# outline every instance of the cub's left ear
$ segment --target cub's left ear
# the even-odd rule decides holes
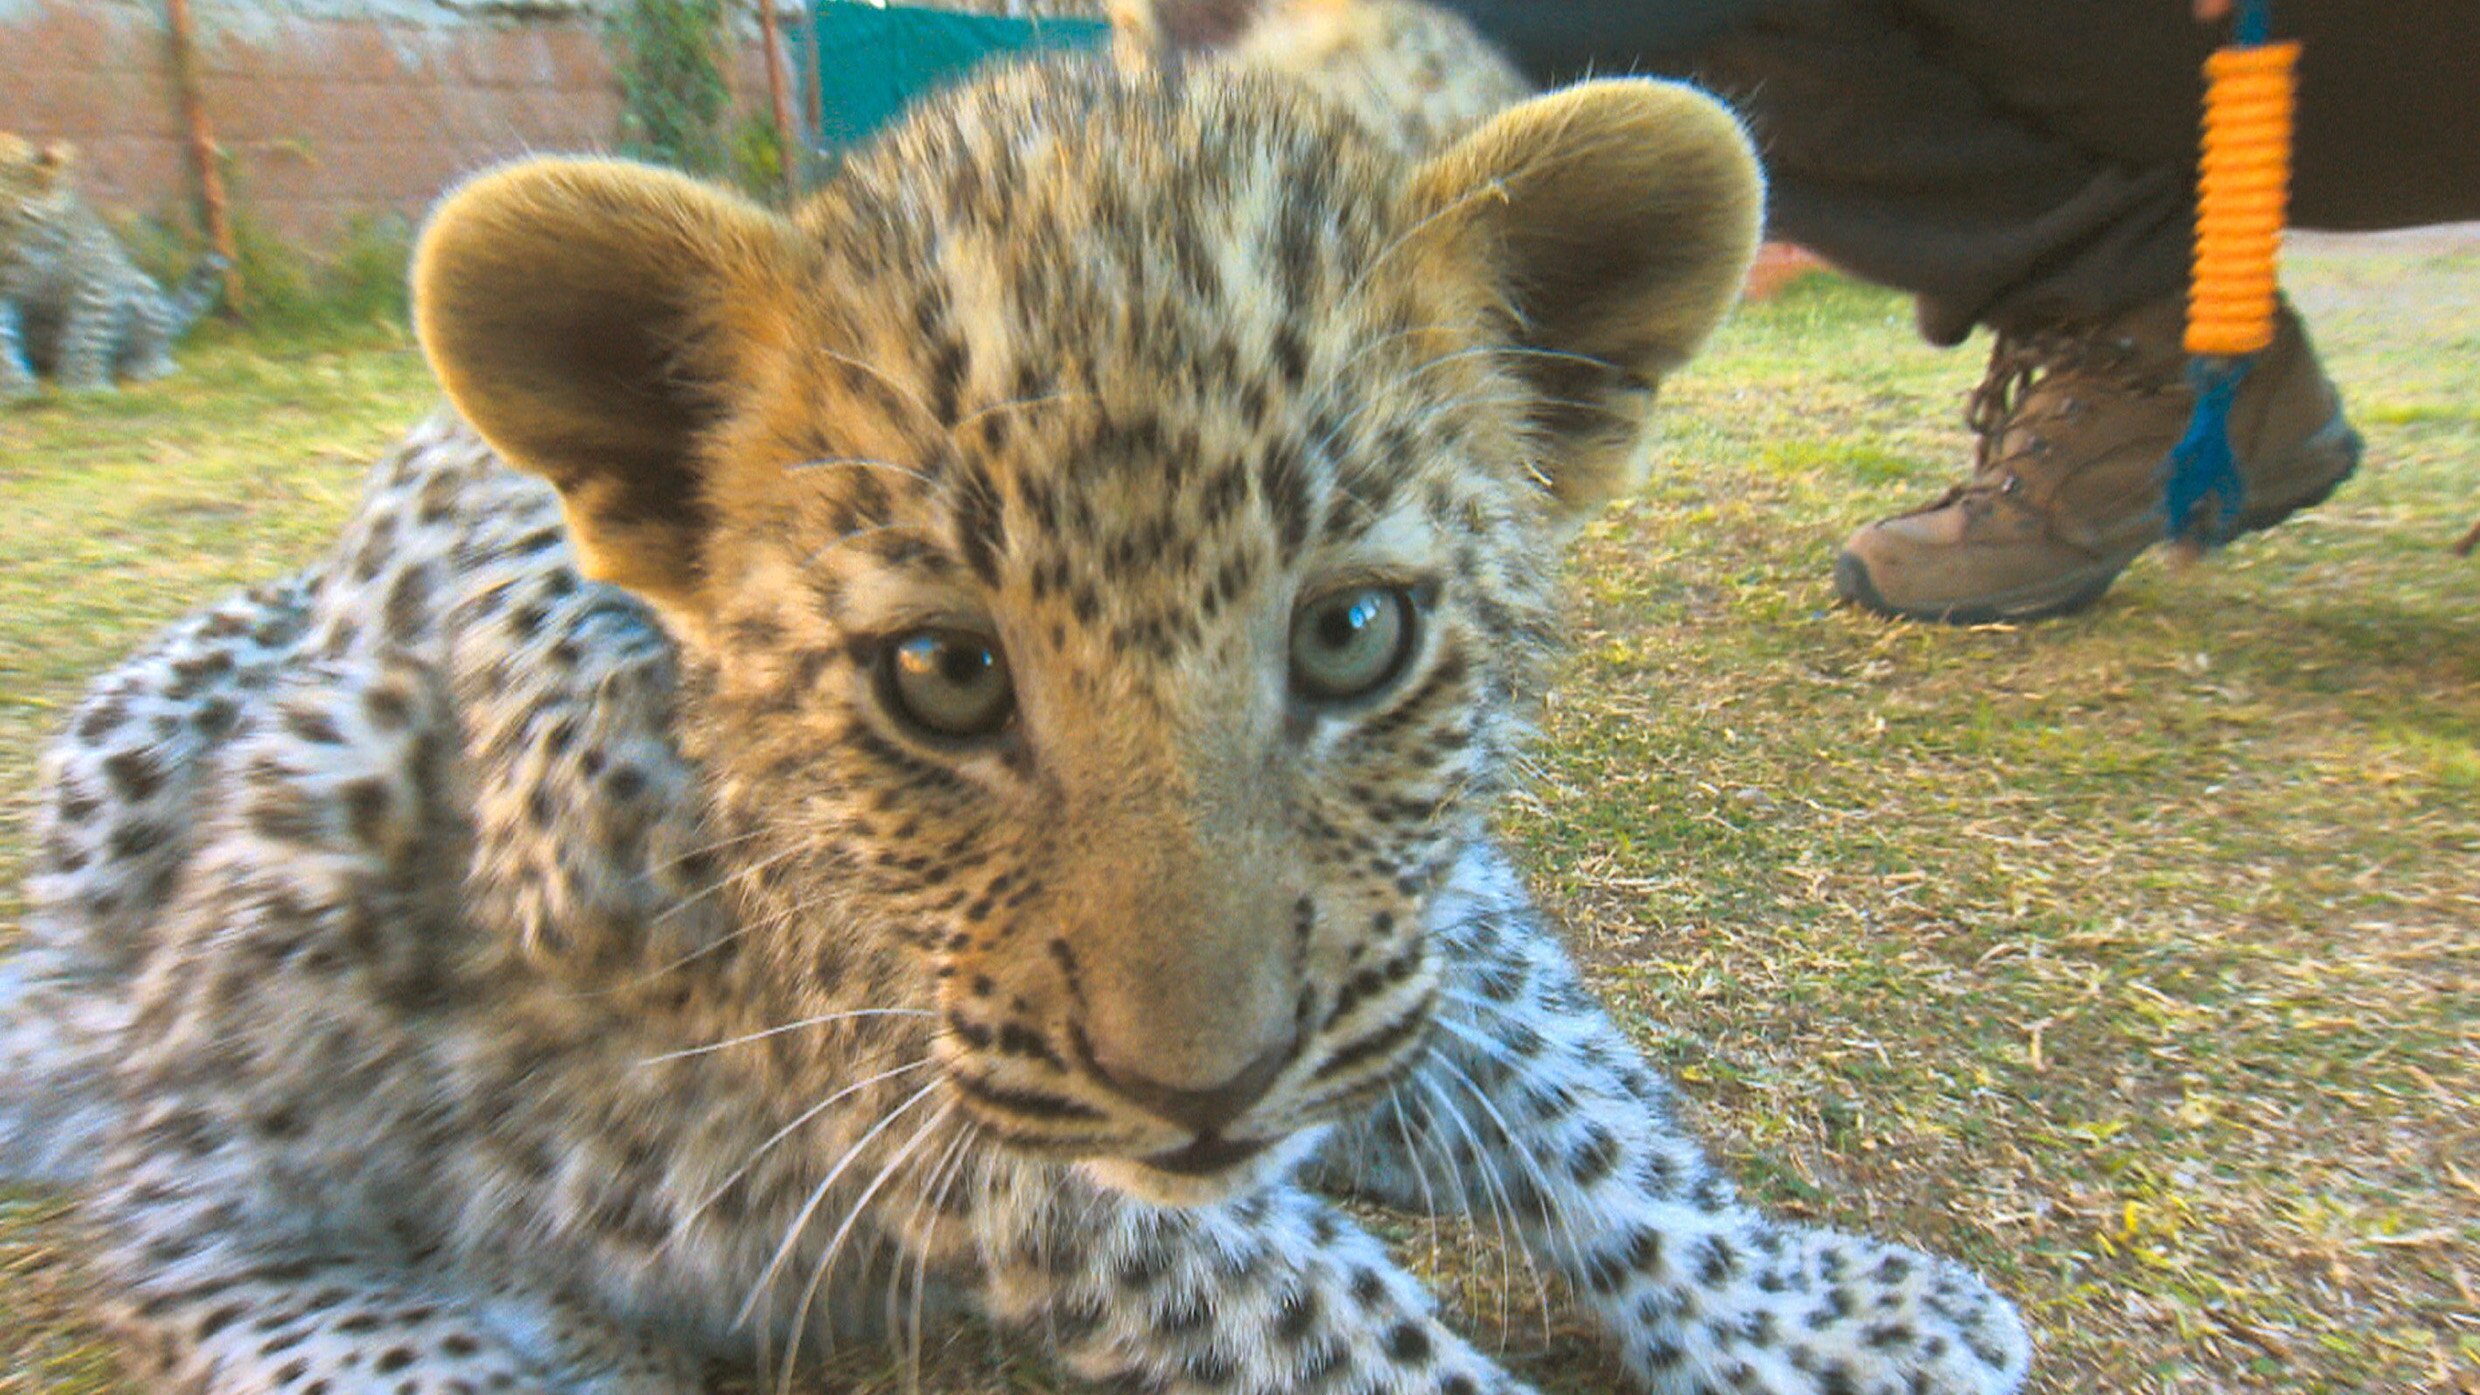
[[[1642,482],[1641,435],[1658,380],[1690,357],[1737,297],[1761,231],[1762,183],[1753,149],[1737,119],[1715,100],[1688,86],[1649,80],[1608,80],[1576,85],[1508,109],[1431,162],[1414,178],[1412,217],[1476,236],[1494,296],[1505,306],[1517,354],[1510,365],[1539,392],[1534,417],[1545,455],[1538,463],[1563,510],[1575,519]]]

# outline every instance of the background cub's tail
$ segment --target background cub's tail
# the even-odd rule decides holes
[[[167,298],[169,313],[168,337],[178,339],[217,302],[222,293],[230,262],[219,254],[210,252],[205,254]]]

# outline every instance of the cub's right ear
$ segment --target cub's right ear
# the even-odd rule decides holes
[[[709,514],[701,453],[708,431],[730,410],[758,366],[791,345],[804,248],[788,221],[743,199],[653,167],[608,160],[537,160],[487,174],[451,194],[434,213],[414,254],[413,291],[417,332],[431,367],[459,412],[512,463],[546,477],[558,488],[582,569],[668,606],[689,605],[696,588]]]

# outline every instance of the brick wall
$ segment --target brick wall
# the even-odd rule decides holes
[[[191,0],[198,26],[205,105],[227,159],[227,179],[238,215],[310,250],[327,245],[357,216],[390,213],[414,219],[437,193],[467,172],[517,152],[604,149],[616,139],[617,87],[601,39],[597,0]],[[67,138],[81,151],[81,184],[91,202],[110,213],[155,215],[187,224],[194,190],[170,70],[163,0],[0,0],[0,127],[36,139]],[[744,95],[764,93],[754,40],[737,84]]]

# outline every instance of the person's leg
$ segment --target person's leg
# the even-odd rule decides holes
[[[1936,343],[1957,342],[1974,326],[2104,319],[2182,288],[2189,251],[2202,63],[2222,30],[2195,23],[2184,0],[1516,0],[1438,0],[1468,18],[1540,82],[1633,71],[1693,79],[1732,100],[1752,122],[1767,157],[1774,229],[1866,277],[1920,296],[1922,327]],[[2276,35],[2304,40],[2292,222],[2307,228],[2373,228],[2480,217],[2480,106],[2470,79],[2480,68],[2480,7],[2467,0],[2276,0]]]
[[[1902,0],[1867,11],[1900,31],[1932,72],[1902,78],[1908,117],[1832,134],[1820,168],[1775,167],[1785,232],[1798,239],[1821,194],[1844,222],[1816,229],[1818,250],[1841,238],[1894,236],[1867,218],[1870,204],[1949,229],[1939,241],[1967,238],[1964,258],[1875,278],[1923,296],[1922,324],[1942,343],[1976,323],[2001,328],[2104,319],[2184,288],[2190,252],[2204,57],[2224,40],[2223,27],[2196,24],[2185,0]],[[2391,0],[2381,5],[2275,0],[2275,37],[2302,41],[2290,222],[2305,229],[2373,229],[2480,218],[2480,101],[2470,85],[2480,66],[2480,6],[2465,0]],[[1746,95],[1761,120],[1789,134],[1841,114],[1806,99],[1751,27],[1719,42],[1697,71]],[[1920,147],[1969,134],[1972,148],[2002,153],[1923,186],[1914,158]],[[1843,146],[1881,149],[1874,189],[1852,191]],[[1885,77],[1843,71],[1809,76],[1831,87],[1884,91]],[[1820,9],[1856,14],[1851,0],[1794,0],[1781,14]],[[2124,185],[2142,185],[2142,195],[2109,196]]]
[[[2075,609],[2103,595],[2121,568],[2161,536],[2159,471],[2192,412],[2181,342],[2203,56],[2219,36],[2190,22],[2182,5],[2135,0],[2019,6],[1960,0],[1908,0],[1904,12],[1920,43],[2000,112],[2083,153],[2099,181],[2112,169],[2178,176],[2167,201],[2095,223],[2078,219],[2093,183],[2017,226],[2018,243],[1982,238],[1980,247],[2029,254],[2019,276],[1917,283],[1924,330],[1939,338],[1979,321],[1997,330],[1989,373],[1970,401],[1978,442],[1972,479],[1929,506],[1870,525],[1848,538],[1834,565],[1838,591],[1868,608],[1921,618],[1967,621],[2032,617]],[[2419,0],[2390,6],[2282,5],[2277,33],[2304,39],[2293,221],[2302,226],[2381,227],[2480,215],[2480,109],[2465,85],[2480,57],[2480,6]],[[2297,318],[2286,308],[2234,406],[2230,429],[2247,487],[2238,530],[2263,529],[2326,497],[2356,466],[2360,446]]]
[[[2007,317],[1969,416],[1980,439],[1973,479],[1930,506],[1855,534],[1837,561],[1838,589],[1870,608],[1935,619],[1976,620],[2053,613],[2090,601],[2159,534],[2152,469],[2177,433],[2175,311],[2107,332],[2063,332],[2172,295],[2183,280],[2192,177],[2181,162],[2203,44],[2179,0],[2051,0],[2039,4],[1981,0],[1772,0],[1676,52],[1615,43],[1649,69],[1699,80],[1734,101],[1749,118],[1768,167],[1771,229],[1870,279],[1913,293],[1924,335],[1949,345],[1998,314]],[[2349,461],[2318,460],[2319,474],[2347,473]]]
[[[2203,59],[2220,34],[2195,24],[2179,0],[1900,0],[1800,0],[1709,44],[1695,72],[1747,101],[1767,142],[1781,229],[1867,276],[1914,291],[1924,334],[1951,343],[1979,323],[1997,331],[1988,373],[1969,401],[1977,442],[1972,477],[1932,504],[1855,532],[1835,559],[1837,589],[1876,611],[1955,622],[2029,618],[2077,609],[2102,595],[2125,565],[2162,536],[2159,471],[2192,412],[2181,342]],[[2295,220],[2305,225],[2381,226],[2480,213],[2480,156],[2464,78],[2480,61],[2480,6],[2410,2],[2371,23],[2365,7],[2282,6],[2314,56],[2303,65]],[[2248,486],[2239,529],[2265,528],[2326,497],[2356,466],[2360,446],[2298,320],[2287,311],[2234,407],[2231,432]]]
[[[2291,222],[2297,227],[2332,230],[2371,230],[2480,219],[2480,43],[2480,5],[2467,0],[2386,0],[2382,3],[2345,3],[2341,0],[2281,0],[2275,5],[2276,33],[2297,36],[2303,44]]]
[[[2108,27],[2122,9],[2150,3],[2191,29],[2179,0],[1989,4],[1956,0],[1968,26],[1893,0],[1579,0],[1447,0],[1543,82],[1629,70],[1693,79],[1732,101],[1752,125],[1768,166],[1771,228],[1864,277],[1920,296],[1924,332],[1941,344],[1959,341],[1991,302],[2038,276],[2155,294],[2177,283],[2187,191],[2174,140],[2145,161],[2085,144],[2043,120],[2042,107],[2192,109],[2192,56],[2185,47],[2134,74],[2072,56],[2136,48]],[[2031,31],[2055,31],[2060,61],[2028,65],[2019,58]]]
[[[1923,334],[1941,345],[1958,342],[2000,302],[2106,314],[2176,287],[2182,275],[2189,178],[2170,160],[2141,161],[2085,144],[2033,114],[2034,103],[2114,110],[2170,104],[2184,61],[2132,66],[2103,84],[2078,63],[2024,68],[2005,86],[1991,80],[2032,15],[1964,30],[1936,23],[1917,8],[1870,0],[1786,0],[1671,66],[1732,99],[1754,126],[1769,174],[1772,229],[1868,279],[1915,294]],[[2061,42],[2125,49],[2101,36],[2070,40]]]
[[[2161,537],[2156,470],[2185,423],[2179,305],[2192,217],[2191,135],[2206,37],[2177,0],[2057,0],[2041,5],[1934,0],[1794,0],[1706,44],[1690,70],[1749,110],[1772,174],[1775,228],[1866,277],[1913,292],[1924,335],[1951,344],[1982,323],[1998,330],[1986,376],[1967,412],[1978,439],[1970,480],[1928,506],[1869,526],[1848,539],[1835,564],[1844,597],[1879,611],[1954,622],[2025,618],[2071,610],[2100,597],[2127,563]],[[2261,489],[2288,510],[2330,489],[2356,459],[2338,402],[2294,331],[2276,373],[2260,374],[2241,420],[2279,425],[2241,443],[2251,463],[2301,477]]]
[[[2191,229],[2202,59],[2221,35],[2192,21],[2186,0],[1715,0],[1677,6],[1642,0],[1541,6],[1527,0],[1450,0],[1544,79],[1572,76],[1581,64],[1692,77],[1734,99],[1748,115],[1768,160],[1774,232],[1812,247],[1860,275],[1914,293],[1924,335],[1955,343],[1980,324],[1998,331],[1987,376],[1970,401],[1978,445],[1972,479],[1931,506],[1859,531],[1837,560],[1844,595],[1877,609],[1937,619],[2025,618],[2072,609],[2101,595],[2121,568],[2160,535],[2158,470],[2190,412],[2179,339]],[[2463,0],[2399,0],[2380,6],[2284,0],[2276,29],[2306,40],[2294,221],[2303,226],[2374,227],[2480,215],[2480,140],[2467,74],[2480,70],[2480,7]],[[2358,445],[2296,319],[2285,312],[2278,340],[2240,395],[2233,434],[2251,490],[2241,527],[2262,528],[2324,497],[2355,465]]]

